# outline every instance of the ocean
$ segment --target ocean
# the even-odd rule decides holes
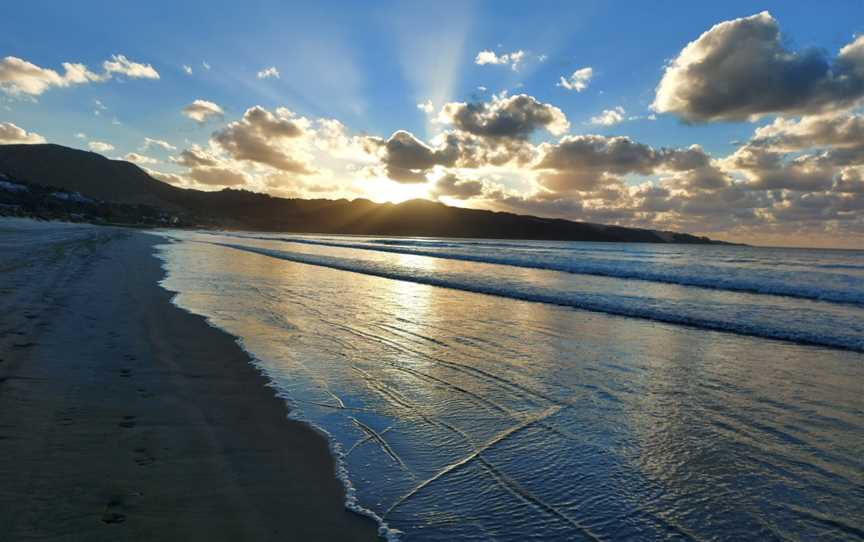
[[[291,415],[328,434],[351,509],[374,517],[391,540],[859,540],[864,538],[864,251],[769,248],[709,245],[667,245],[162,231],[166,241],[159,249],[167,274],[162,286],[176,293],[175,303],[237,338],[291,409]]]

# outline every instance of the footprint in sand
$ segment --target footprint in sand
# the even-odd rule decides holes
[[[147,466],[152,464],[155,462],[155,458],[151,455],[147,449],[143,447],[139,447],[134,450],[134,460],[137,465],[142,466]]]
[[[123,417],[123,421],[119,422],[117,426],[124,428],[131,428],[136,426],[137,422],[135,420],[137,416],[128,415]]]
[[[153,393],[147,392],[148,391],[144,388],[138,388],[137,391],[140,397],[145,399],[153,397]]]
[[[122,501],[117,499],[112,499],[107,503],[101,519],[103,523],[110,524],[123,523],[126,519],[126,515],[115,511],[124,504]]]

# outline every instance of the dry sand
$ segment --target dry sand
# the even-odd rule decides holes
[[[42,225],[30,231],[23,221],[0,221],[0,541],[27,540],[375,540],[376,524],[343,508],[344,490],[334,475],[334,465],[325,439],[306,425],[286,419],[286,405],[274,395],[232,338],[170,304],[170,295],[156,285],[163,273],[152,253],[158,238],[134,231],[105,228]]]

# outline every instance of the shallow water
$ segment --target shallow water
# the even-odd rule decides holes
[[[864,277],[864,252],[728,247],[337,237],[169,232],[175,242],[161,248],[168,273],[164,286],[179,293],[175,302],[239,338],[298,416],[329,432],[360,504],[410,540],[668,540],[852,540],[864,538]]]

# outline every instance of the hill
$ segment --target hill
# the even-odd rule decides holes
[[[153,178],[135,164],[119,160],[112,160],[98,154],[52,144],[33,145],[0,145],[0,174],[8,180],[75,193],[106,203],[123,205],[124,212],[137,207],[147,217],[171,215],[174,223],[191,226],[291,232],[446,237],[466,237],[588,241],[676,243],[714,243],[710,239],[681,233],[612,226],[499,212],[458,208],[426,200],[413,200],[398,204],[379,204],[366,200],[288,199],[240,190],[225,189],[216,193],[178,188]]]

